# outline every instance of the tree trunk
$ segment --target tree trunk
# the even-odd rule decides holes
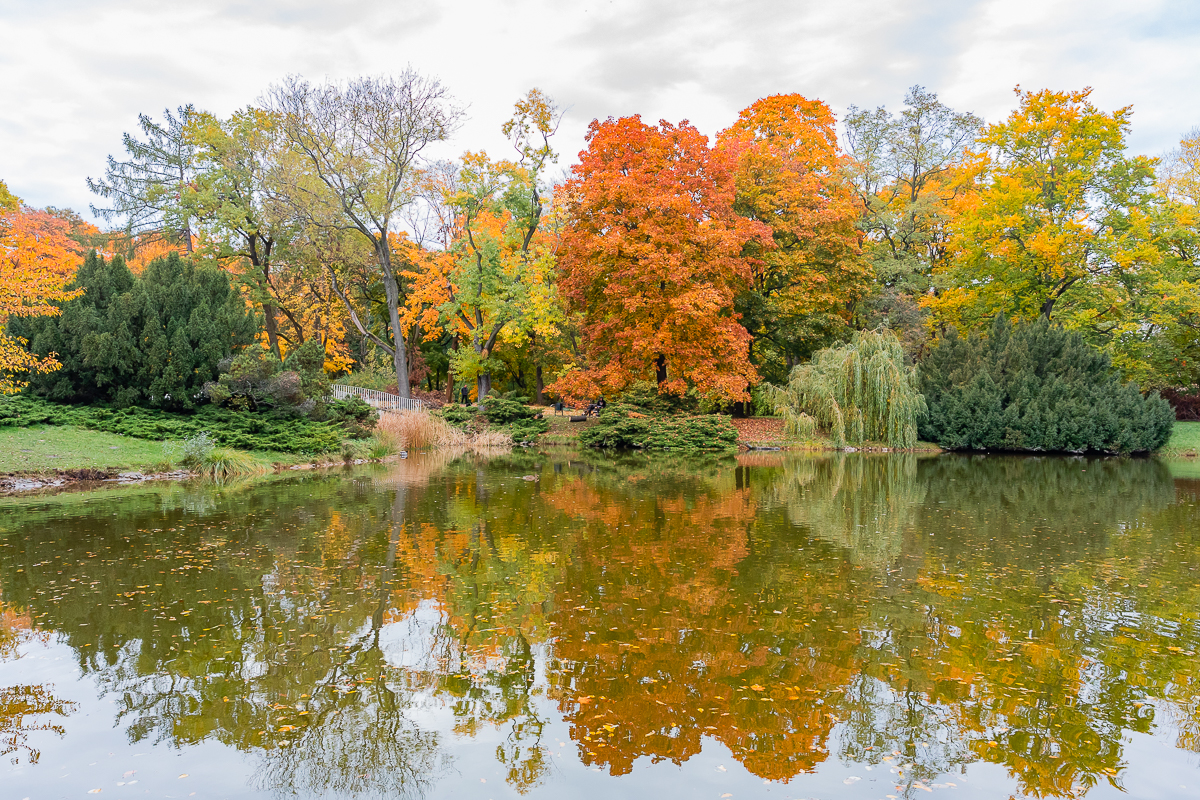
[[[491,390],[491,372],[481,372],[477,379],[477,402],[481,402],[484,398]]]
[[[1041,315],[1048,321],[1051,319],[1054,307],[1056,303],[1057,297],[1051,296],[1043,303],[1041,310]]]
[[[255,233],[247,236],[247,246],[248,254],[251,264],[262,276],[263,285],[259,288],[270,296],[270,264],[269,260],[273,242],[270,238],[262,241]],[[283,356],[278,339],[278,327],[275,302],[270,301],[261,303],[264,313],[264,325],[268,338],[269,347],[273,354],[282,361]],[[264,253],[260,257],[259,246],[261,240],[264,248]]]
[[[544,387],[543,370],[541,364],[536,365],[536,397],[535,401],[537,405],[545,405],[544,392]]]
[[[401,398],[410,398],[411,394],[404,337],[399,315],[399,286],[391,266],[390,246],[384,236],[377,244],[377,253],[380,263],[387,302],[391,332],[394,345],[393,361],[397,379],[398,393]]]
[[[666,382],[667,378],[666,355],[660,353],[655,361],[656,373],[656,381],[659,386]]]
[[[264,313],[264,325],[267,334],[270,349],[275,356],[282,360],[282,355],[279,344],[278,335],[278,329],[274,304],[265,302],[262,306]]]
[[[451,358],[448,360],[446,378],[446,403],[454,403],[454,394],[455,384]],[[455,335],[452,345],[452,351],[457,351],[459,344],[459,337]]]

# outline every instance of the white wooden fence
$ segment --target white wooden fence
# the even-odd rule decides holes
[[[339,400],[354,396],[361,398],[369,405],[377,409],[387,411],[421,410],[425,407],[425,403],[419,399],[411,398],[403,398],[392,394],[359,387],[337,384],[333,384],[330,388],[330,395],[333,400]]]

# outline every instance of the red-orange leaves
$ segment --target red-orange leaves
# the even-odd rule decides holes
[[[569,223],[563,239],[561,288],[571,306],[583,315],[584,350],[591,359],[586,376],[605,392],[617,392],[634,381],[657,377],[660,391],[681,395],[692,385],[705,396],[735,400],[747,398],[747,387],[758,378],[748,358],[750,337],[732,309],[735,294],[750,284],[750,267],[742,252],[746,242],[756,237],[770,243],[770,233],[764,226],[738,217],[733,211],[735,159],[729,154],[709,149],[707,138],[686,122],[648,126],[637,116],[591,123],[587,146],[566,187]]]

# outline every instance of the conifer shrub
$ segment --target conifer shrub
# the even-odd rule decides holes
[[[133,275],[119,256],[109,261],[93,252],[87,256],[76,277],[75,285],[85,290],[82,296],[61,304],[60,316],[9,318],[9,333],[27,339],[31,351],[42,356],[56,352],[62,367],[54,372],[31,376],[29,391],[57,402],[110,404],[121,407],[138,405],[175,409],[192,409],[202,398],[203,385],[218,378],[218,365],[255,339],[256,321],[222,269],[198,264],[174,254],[151,261],[141,276]]]
[[[531,443],[536,440],[537,436],[549,430],[549,421],[541,418],[538,412],[526,405],[527,399],[515,393],[507,393],[502,395],[490,395],[485,397],[481,404],[484,416],[490,424],[502,427],[504,431],[510,434],[514,443],[519,444]]]
[[[477,409],[473,406],[466,406],[454,403],[447,404],[437,412],[444,420],[457,427],[461,428],[475,418]]]
[[[1128,454],[1152,452],[1162,447],[1170,437],[1175,416],[1169,404],[1155,392],[1143,397],[1135,385],[1122,383],[1108,355],[1086,344],[1078,334],[1069,333],[1043,319],[1014,326],[998,315],[987,336],[960,337],[954,330],[938,342],[920,365],[920,386],[928,406],[919,423],[920,436],[949,450],[985,450]]]
[[[630,449],[681,451],[711,451],[722,452],[736,450],[738,433],[729,416],[717,414],[689,415],[647,411],[642,407],[621,402],[608,407],[601,412],[598,423],[580,431],[580,443],[588,447],[612,449]]]
[[[207,432],[213,441],[221,446],[249,450],[268,450],[292,453],[314,454],[338,451],[344,439],[368,436],[369,431],[365,425],[351,425],[342,420],[317,421],[305,418],[246,413],[207,404],[192,414],[137,407],[122,408],[62,405],[23,395],[13,397],[0,399],[0,427],[26,427],[36,425],[67,425],[152,440],[183,440]]]

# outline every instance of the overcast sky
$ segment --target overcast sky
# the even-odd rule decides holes
[[[907,86],[923,84],[954,109],[973,111],[992,122],[1014,108],[1013,88],[1094,88],[1093,100],[1105,110],[1134,105],[1131,150],[1156,155],[1173,147],[1200,119],[1200,2],[1189,0],[603,0],[593,2],[502,0],[462,3],[346,0],[187,0],[0,0],[0,179],[29,204],[67,206],[85,213],[92,199],[84,178],[102,176],[105,156],[120,151],[121,133],[135,129],[137,114],[189,103],[222,115],[254,102],[266,87],[290,72],[317,79],[401,71],[406,65],[440,79],[468,109],[469,119],[451,143],[454,154],[470,148],[507,152],[499,130],[517,97],[537,85],[569,109],[558,142],[564,168],[574,161],[591,119],[639,113],[648,121],[688,119],[710,135],[731,123],[740,109],[767,94],[794,92],[827,101],[840,116],[847,106],[899,108]]]

